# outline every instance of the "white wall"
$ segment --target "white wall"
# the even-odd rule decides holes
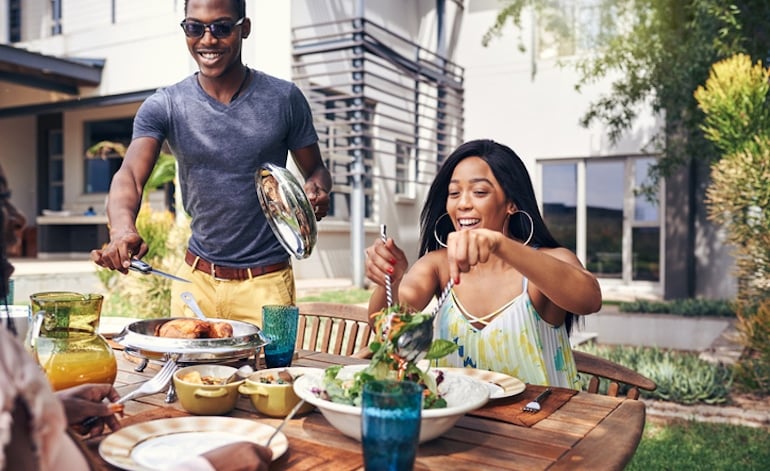
[[[487,48],[481,45],[482,36],[494,22],[500,4],[496,2],[472,1],[475,7],[466,10],[462,27],[462,37],[457,49],[456,61],[465,67],[466,103],[466,140],[478,138],[491,138],[511,146],[525,160],[532,171],[535,158],[579,157],[620,154],[638,154],[653,132],[656,122],[648,110],[643,110],[636,127],[616,146],[611,146],[606,138],[606,129],[599,125],[586,129],[579,125],[580,117],[607,86],[607,81],[588,88],[579,93],[574,90],[578,75],[571,68],[558,66],[554,60],[539,60],[535,62],[535,75],[532,79],[533,65],[530,51],[522,53],[518,49],[519,34],[525,41],[525,46],[529,46],[530,31],[526,29],[520,33],[509,27],[500,38],[494,39]]]
[[[19,118],[7,119],[0,119],[0,159],[12,192],[14,204],[28,220],[33,225],[37,202],[36,177],[36,160],[37,152],[35,134],[36,136],[36,119],[33,115]],[[27,138],[19,138],[19,136],[30,136]]]

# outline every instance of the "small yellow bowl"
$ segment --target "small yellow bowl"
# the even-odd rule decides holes
[[[295,379],[304,374],[311,372],[315,374],[323,374],[323,370],[315,368],[295,367],[286,367],[261,370],[250,375],[238,389],[241,394],[248,395],[256,410],[265,415],[273,417],[285,417],[300,400],[293,389],[293,383],[276,383],[279,372],[286,371]],[[303,414],[313,409],[313,405],[306,403],[296,413]]]
[[[181,368],[174,374],[173,379],[177,395],[183,408],[189,412],[198,415],[221,415],[226,414],[233,410],[239,397],[238,387],[243,384],[245,380],[240,380],[225,384],[220,384],[236,372],[236,368],[223,365],[207,365],[203,364]],[[218,384],[205,384],[200,382],[200,378],[218,380]]]

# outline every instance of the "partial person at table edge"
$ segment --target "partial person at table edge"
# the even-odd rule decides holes
[[[386,307],[386,276],[391,278],[393,303],[420,311],[439,295],[451,279],[455,283],[435,318],[434,337],[454,341],[460,348],[437,362],[437,366],[478,368],[506,373],[528,383],[579,389],[578,375],[568,337],[576,316],[596,313],[601,308],[602,296],[598,281],[582,264],[575,254],[555,240],[542,219],[529,174],[522,160],[511,148],[491,140],[481,139],[463,143],[443,162],[431,186],[421,213],[419,258],[410,266],[406,255],[393,238],[375,241],[366,251],[366,277],[376,285],[369,300],[369,312],[378,312]]]
[[[0,470],[24,471],[29,470],[52,471],[62,469],[77,471],[92,469],[89,455],[80,437],[101,434],[105,424],[113,432],[121,427],[110,404],[121,398],[111,384],[85,384],[54,393],[43,371],[15,335],[7,306],[4,306],[5,319],[0,320],[0,389]],[[271,449],[249,442],[238,442],[218,448],[180,464],[175,468],[180,471],[206,471],[267,470],[272,454]],[[14,268],[8,259],[8,247],[14,247],[18,242],[18,234],[26,224],[25,219],[10,201],[11,193],[2,165],[0,165],[0,299],[5,300]],[[92,417],[99,417],[87,431],[81,428],[82,421]]]
[[[246,66],[241,58],[242,42],[251,34],[252,22],[245,14],[245,0],[187,0],[185,4],[185,18],[181,25],[189,52],[200,70],[175,84],[159,90],[141,105],[135,117],[133,135],[121,167],[113,178],[108,199],[107,210],[110,226],[110,241],[106,247],[92,251],[92,260],[101,266],[127,273],[131,258],[144,256],[148,248],[135,227],[144,185],[156,161],[163,142],[167,142],[177,161],[179,182],[185,210],[191,217],[191,234],[183,264],[175,274],[193,283],[172,282],[170,316],[194,316],[179,298],[183,291],[190,291],[206,315],[261,324],[261,306],[268,304],[290,305],[296,302],[295,279],[289,255],[272,231],[260,206],[254,182],[255,172],[267,162],[286,168],[289,151],[305,179],[304,189],[318,221],[328,214],[332,178],[322,159],[309,103],[296,85]]]

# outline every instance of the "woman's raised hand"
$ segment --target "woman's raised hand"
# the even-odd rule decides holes
[[[460,274],[470,271],[471,267],[488,261],[491,254],[494,254],[498,249],[501,243],[506,238],[502,232],[486,229],[474,229],[451,232],[447,238],[447,258],[449,263],[450,277],[455,283],[459,282]]]
[[[384,287],[386,283],[386,277],[390,276],[392,285],[397,285],[403,277],[408,267],[408,261],[403,251],[394,243],[393,239],[389,238],[384,242],[379,239],[366,249],[366,261],[365,265],[367,278],[377,285]]]

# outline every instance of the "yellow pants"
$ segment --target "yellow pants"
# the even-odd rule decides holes
[[[185,305],[181,298],[181,292],[189,291],[196,300],[206,317],[244,321],[262,327],[262,306],[270,304],[293,305],[296,301],[295,284],[292,267],[246,280],[219,280],[200,270],[194,270],[184,262],[175,275],[191,281],[191,283],[172,281],[170,313],[171,317],[195,317],[194,313]]]

